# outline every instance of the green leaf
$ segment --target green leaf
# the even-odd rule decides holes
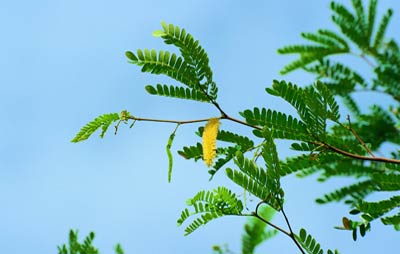
[[[362,212],[366,215],[368,215],[368,221],[370,221],[380,217],[396,208],[400,207],[400,196],[394,196],[389,199],[383,200],[376,202],[370,202],[362,201],[357,207],[358,210]]]
[[[118,243],[114,248],[116,254],[124,254],[125,253],[121,245]]]
[[[232,170],[231,168],[226,168],[226,173],[229,179],[230,179],[234,182],[248,191],[262,200],[268,199],[270,192],[264,187],[266,184],[263,185],[259,183],[259,182],[248,175],[236,170]]]
[[[369,42],[367,38],[367,34],[365,20],[365,15],[359,4],[359,0],[353,0],[353,2],[357,6],[356,8],[357,16],[353,15],[346,7],[341,4],[335,2],[331,2],[331,8],[334,12],[332,19],[334,23],[339,26],[343,34],[345,35],[357,45],[360,49],[364,50],[368,50],[369,46]]]
[[[188,218],[197,215],[193,221],[186,227],[185,232],[185,236],[193,232],[201,226],[204,225],[210,221],[223,216],[230,215],[241,215],[243,208],[243,204],[236,196],[232,191],[224,187],[219,187],[211,191],[202,191],[198,192],[195,196],[187,201],[187,205],[193,208],[193,211],[191,212],[187,209],[183,210],[180,217],[177,221],[178,225],[182,225]]]
[[[376,11],[377,1],[378,0],[370,0],[369,6],[368,9],[368,20],[367,35],[368,41],[371,41],[371,38],[375,22]]]
[[[279,232],[276,230],[271,230],[267,228],[267,224],[257,218],[250,217],[246,222],[244,226],[244,232],[242,235],[242,254],[253,254],[256,247],[265,241],[275,236]],[[271,221],[272,218],[275,213],[275,210],[268,206],[261,206],[258,210],[258,214],[267,221]]]
[[[377,173],[373,175],[373,179],[380,191],[396,191],[400,190],[400,175],[398,174],[387,174]]]
[[[299,234],[295,236],[297,240],[304,249],[308,254],[323,254],[324,252],[319,243],[309,234],[308,234],[304,228],[302,228],[301,230],[300,228]]]
[[[376,190],[376,187],[371,180],[366,180],[347,186],[343,187],[332,192],[324,195],[324,197],[316,200],[317,203],[322,204],[331,202],[335,201],[339,201],[343,199],[348,196],[352,196],[353,198],[358,200],[362,199],[373,191]]]
[[[274,80],[273,82],[272,89],[268,88],[265,90],[270,94],[281,97],[292,105],[297,111],[302,121],[306,125],[308,133],[312,133],[313,137],[319,136],[320,138],[324,138],[326,133],[327,119],[334,121],[338,121],[339,115],[339,109],[337,104],[329,90],[320,82],[316,82],[314,86],[303,89],[291,83],[287,83],[284,81],[278,81]]]
[[[151,50],[146,49],[142,50],[139,49],[137,52],[137,56],[131,52],[127,55],[130,63],[134,64],[138,66],[142,66],[142,72],[148,72],[154,74],[163,74],[182,83],[190,88],[194,89],[198,89],[199,85],[199,81],[197,79],[195,69],[181,57],[178,57],[176,54],[160,50],[157,54],[156,50]]]
[[[95,233],[90,231],[89,235],[84,238],[83,242],[80,242],[78,238],[78,231],[76,230],[77,231],[70,230],[69,235],[68,247],[65,243],[61,246],[57,246],[59,253],[60,254],[81,254],[79,253],[86,254],[98,254],[99,250],[93,246],[93,241],[95,237]]]
[[[275,170],[271,170],[267,171],[258,166],[255,162],[244,157],[242,153],[238,151],[234,160],[240,171],[229,168],[226,169],[226,173],[228,177],[234,182],[262,200],[263,200],[275,209],[279,211],[281,208],[283,200],[283,193],[279,185],[279,176],[277,176]]]
[[[202,145],[201,143],[197,143],[195,146],[183,147],[183,150],[178,151],[178,154],[185,158],[186,159],[194,159],[196,162],[199,158],[200,160],[203,156],[203,152]]]
[[[126,52],[125,54],[128,59],[132,61],[138,61],[138,58],[130,51],[126,51]]]
[[[208,90],[208,86],[212,84],[213,82],[212,78],[213,74],[209,65],[209,59],[207,54],[200,44],[198,40],[195,40],[191,34],[187,33],[185,29],[182,29],[172,24],[167,24],[163,21],[162,24],[163,30],[165,34],[161,36],[166,44],[172,44],[177,47],[178,47],[183,57],[187,63],[195,68],[195,72],[196,80],[200,83],[206,87],[206,91]],[[215,100],[216,94],[217,89],[213,88],[213,92],[210,92]]]
[[[166,33],[162,30],[157,30],[155,31],[151,34],[155,37],[161,37],[166,35]]]
[[[102,131],[100,135],[101,138],[103,138],[107,130],[112,123],[117,121],[121,119],[118,113],[111,113],[109,114],[104,114],[96,118],[92,121],[87,124],[83,127],[81,129],[71,141],[75,143],[83,141],[87,139],[96,131],[101,127]]]
[[[373,45],[374,48],[379,48],[382,46],[383,38],[390,20],[392,16],[393,12],[390,8],[382,18],[381,22],[379,24],[377,32],[375,36],[374,42]]]
[[[334,32],[327,30],[319,30],[316,34],[310,33],[302,33],[303,38],[307,39],[318,44],[304,45],[292,45],[283,47],[277,50],[279,54],[298,54],[299,58],[285,66],[280,72],[283,75],[300,68],[307,68],[308,65],[314,62],[323,60],[327,56],[336,54],[349,53],[349,47],[346,41]]]
[[[395,215],[394,215],[381,218],[382,223],[386,225],[392,225],[397,226],[395,225],[400,225],[400,213],[399,213]]]
[[[300,120],[290,115],[288,117],[286,114],[269,109],[268,110],[264,108],[260,109],[256,107],[252,110],[244,110],[241,114],[246,120],[246,122],[252,125],[256,125],[262,127],[268,127],[273,129],[274,137],[283,139],[302,140],[309,140],[310,138],[305,124]]]
[[[195,89],[187,88],[176,86],[172,86],[157,84],[157,86],[155,87],[151,85],[147,85],[145,88],[147,92],[153,95],[163,96],[176,98],[183,99],[198,101],[203,102],[210,102],[209,98],[201,91],[199,91]]]

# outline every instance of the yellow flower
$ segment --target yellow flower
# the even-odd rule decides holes
[[[216,156],[216,142],[219,126],[220,125],[219,118],[211,118],[207,123],[204,129],[202,138],[203,144],[202,143],[203,149],[203,159],[209,168],[212,164],[213,160]]]

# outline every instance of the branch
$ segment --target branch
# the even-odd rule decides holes
[[[207,122],[210,118],[201,119],[187,120],[175,120],[163,119],[143,118],[137,117],[130,115],[125,117],[127,118],[125,119],[130,119],[135,121],[139,121],[158,122],[167,123],[184,124],[188,124],[202,122]],[[225,119],[244,125],[255,129],[262,130],[262,128],[261,127],[252,125],[238,119],[231,117],[224,113],[223,114],[220,118],[221,119]]]
[[[371,157],[363,156],[355,154],[350,153],[341,149],[330,145],[324,142],[311,142],[317,145],[321,145],[337,153],[353,158],[361,160],[370,161],[376,161],[390,163],[396,164],[400,164],[400,160],[388,158],[378,157]]]
[[[349,127],[348,128],[351,132],[356,138],[359,142],[372,157],[376,157],[375,156],[369,148],[363,141],[352,127],[350,117],[350,115],[347,115],[347,119],[349,124]]]
[[[347,152],[336,147],[330,145],[324,142],[315,141],[313,143],[319,146],[325,147],[335,152],[349,157],[361,160],[372,161],[376,161],[396,164],[400,164],[400,160],[388,158],[380,157],[371,157],[363,156]],[[167,120],[161,119],[141,118],[130,115],[125,118],[137,121],[161,122],[165,123],[186,124],[196,123],[203,122],[207,122],[210,118],[201,119],[187,120]],[[232,121],[255,129],[262,130],[261,126],[256,126],[252,125],[240,120],[229,116],[230,115],[220,116],[220,119],[224,119]]]
[[[259,219],[270,226],[281,232],[290,237],[291,237],[291,234],[285,230],[274,224],[266,220],[259,215],[258,212],[259,207],[263,204],[265,204],[265,201],[262,201],[258,203],[256,207],[255,212],[252,213],[252,217],[253,216]]]
[[[169,123],[173,123],[181,125],[184,124],[188,124],[202,122],[207,122],[210,118],[203,119],[187,120],[169,120],[161,119],[143,118],[137,117],[130,115],[125,118],[130,119],[135,121],[139,121],[156,122]]]
[[[254,214],[253,212],[253,216],[257,218],[267,224],[274,228],[283,233],[292,239],[292,240],[296,245],[301,252],[303,254],[305,254],[305,252],[295,237],[295,235],[292,230],[291,226],[285,213],[284,212],[283,208],[281,208],[281,211],[289,228],[290,233],[285,230],[266,220],[260,216],[258,215],[258,211],[259,207],[263,204],[265,204],[265,201],[262,201],[257,204]]]
[[[290,232],[290,236],[291,238],[303,254],[305,254],[305,253],[302,248],[298,241],[297,240],[294,233],[293,232],[289,221],[288,218],[285,213],[283,207],[281,207],[281,211],[288,226]]]
[[[374,63],[372,63],[370,59],[366,57],[365,53],[363,52],[359,54],[353,52],[349,52],[350,55],[355,55],[353,56],[359,57],[365,61],[371,68],[375,69],[376,67]]]
[[[376,68],[375,64],[363,54],[360,55],[360,56],[368,65],[374,69]]]

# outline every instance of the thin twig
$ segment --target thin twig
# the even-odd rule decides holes
[[[129,119],[131,119],[136,121],[140,121],[157,122],[169,123],[182,124],[188,124],[201,122],[205,122],[209,121],[210,118],[203,119],[185,120],[169,120],[161,119],[143,118],[137,117],[130,115],[126,117]]]
[[[214,100],[202,86],[199,86],[199,87],[203,93],[217,109],[218,109],[222,116],[223,117],[227,116],[227,114],[225,113],[217,102],[218,101]]]
[[[287,231],[272,223],[266,220],[259,215],[258,212],[259,207],[263,204],[265,204],[265,201],[262,201],[258,203],[256,207],[255,212],[252,213],[252,217],[253,216],[257,218],[270,226],[281,232],[290,237],[291,237],[290,233]]]
[[[318,145],[322,145],[327,148],[335,152],[346,156],[349,157],[361,160],[370,161],[376,161],[390,163],[396,164],[400,164],[400,160],[388,158],[378,157],[370,157],[353,154],[330,145],[324,142],[311,142]]]
[[[371,67],[375,69],[376,67],[371,61],[371,60],[366,57],[365,54],[360,54],[360,57]]]
[[[369,148],[363,141],[352,127],[350,117],[350,115],[347,115],[347,118],[349,126],[348,128],[351,132],[356,138],[359,142],[366,150],[372,157],[376,157],[375,156],[371,150]]]
[[[288,226],[290,232],[290,236],[293,241],[297,246],[303,254],[305,254],[305,253],[299,242],[298,242],[292,229],[289,221],[287,215],[286,217],[286,213],[284,211],[283,207],[281,207],[281,211]]]
[[[315,142],[310,141],[311,143],[328,148],[328,149],[340,154],[353,158],[361,160],[370,161],[376,161],[396,164],[400,164],[400,160],[396,159],[387,158],[381,157],[371,157],[363,156],[355,154],[345,151],[321,141],[313,141]],[[165,120],[159,119],[141,118],[132,116],[128,116],[127,119],[130,119],[138,121],[162,122],[166,123],[185,124],[203,122],[207,122],[210,118],[203,119],[187,120],[181,120],[183,121],[175,120]],[[225,119],[233,121],[243,125],[248,126],[255,129],[262,130],[262,127],[252,125],[226,115],[227,116],[221,116],[220,119]]]
[[[290,237],[290,233],[276,225],[266,220],[257,214],[255,213],[252,214],[252,215],[265,223],[279,231]]]
[[[245,122],[238,119],[232,117],[228,115],[224,115],[226,116],[221,118],[224,119],[230,120],[237,123],[253,128],[253,129],[262,130],[263,128],[259,126],[249,124]]]
[[[293,232],[291,226],[287,217],[282,207],[281,210],[289,229],[289,232],[270,222],[258,215],[258,211],[259,207],[263,204],[265,204],[265,201],[262,201],[257,204],[254,214],[253,212],[253,214],[254,216],[262,221],[267,224],[274,228],[283,233],[292,239],[292,240],[296,245],[301,252],[301,253],[305,254],[305,252],[297,240],[294,233]]]
[[[372,63],[370,59],[366,57],[365,53],[361,53],[359,54],[353,52],[349,52],[350,55],[355,55],[353,56],[359,57],[365,61],[371,68],[375,69],[377,67],[373,64],[375,63]]]

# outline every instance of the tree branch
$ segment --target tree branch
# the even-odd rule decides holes
[[[137,117],[130,115],[125,118],[130,119],[136,121],[141,121],[154,122],[171,123],[180,124],[180,125],[184,124],[188,124],[202,122],[207,122],[210,118],[203,119],[185,120],[169,120],[161,119],[143,118]]]
[[[400,160],[388,158],[378,157],[370,157],[353,154],[330,145],[324,142],[311,142],[318,145],[321,145],[337,153],[356,159],[368,161],[376,161],[390,163],[396,164],[400,164]]]
[[[258,203],[256,207],[255,212],[252,213],[252,215],[265,223],[279,231],[290,237],[291,237],[290,233],[276,225],[266,220],[259,215],[258,212],[259,207],[263,204],[265,204],[265,201],[262,201]]]
[[[374,161],[390,163],[396,164],[400,164],[400,160],[396,159],[387,158],[381,157],[369,157],[355,154],[342,150],[339,148],[330,145],[324,142],[318,141],[310,142],[327,148],[330,150],[343,155],[356,159],[368,161]],[[126,117],[128,119],[139,121],[161,122],[165,123],[186,124],[196,123],[203,122],[207,122],[210,118],[201,119],[187,120],[171,120],[159,119],[143,118],[132,116],[131,115]],[[261,126],[256,126],[252,125],[240,120],[229,116],[230,115],[226,115],[219,118],[228,120],[250,127],[255,129],[262,130]]]
[[[372,157],[376,157],[375,156],[369,148],[363,141],[352,127],[350,117],[350,115],[347,115],[347,118],[349,126],[348,128],[350,131],[356,138],[359,142]]]
[[[288,226],[290,232],[289,232],[270,222],[266,220],[259,215],[258,216],[258,211],[259,207],[263,204],[265,204],[265,201],[262,201],[258,203],[256,207],[255,212],[253,212],[253,216],[257,218],[270,226],[283,233],[292,239],[292,240],[296,245],[301,252],[303,254],[305,254],[305,252],[297,240],[294,233],[293,232],[291,226],[285,213],[282,207],[281,210],[281,211],[283,215]]]
[[[281,211],[288,226],[290,232],[290,236],[291,238],[297,246],[302,253],[305,254],[305,253],[301,246],[297,240],[294,233],[292,229],[289,221],[287,215],[286,217],[286,213],[284,211],[283,207],[281,207]]]

